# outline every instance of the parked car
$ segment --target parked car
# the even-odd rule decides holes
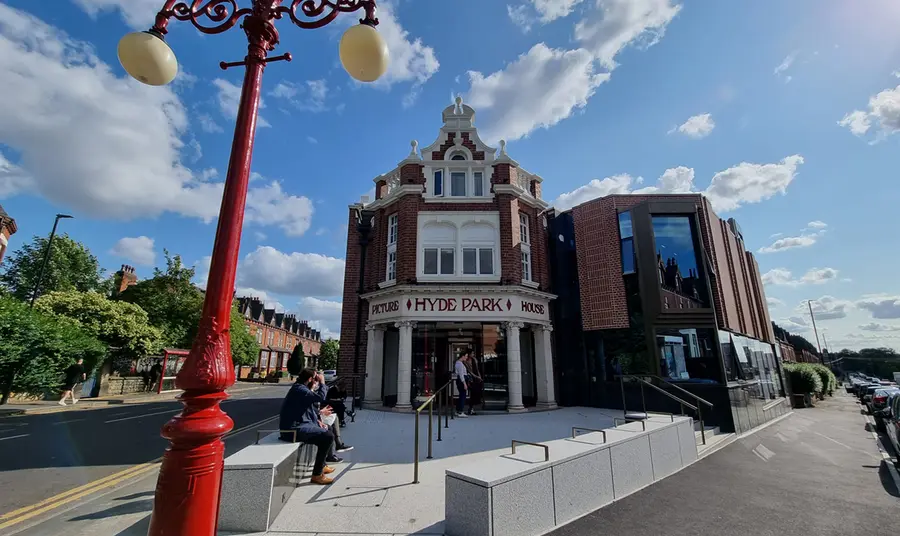
[[[869,396],[873,393],[875,389],[882,388],[881,384],[875,383],[868,383],[861,386],[858,390],[858,396],[860,403],[865,404],[866,401],[864,397]]]
[[[885,420],[886,433],[891,443],[895,453],[900,453],[900,393],[891,397],[889,407],[889,415]]]
[[[865,389],[863,393],[862,399],[862,403],[865,405],[867,413],[872,413],[872,408],[874,393],[879,390],[884,389],[884,387],[879,384],[869,384]]]
[[[331,383],[337,379],[337,371],[335,370],[325,370],[323,373],[324,378],[327,383]]]
[[[871,401],[868,405],[869,411],[874,417],[876,425],[876,430],[880,432],[885,432],[886,428],[885,419],[891,415],[891,408],[890,403],[893,402],[893,398],[900,394],[900,389],[894,388],[887,388],[885,389],[876,389],[873,394]]]

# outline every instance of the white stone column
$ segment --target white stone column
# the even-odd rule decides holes
[[[407,320],[398,322],[394,325],[399,328],[399,343],[397,397],[397,402],[394,409],[397,411],[408,411],[412,409],[410,397],[411,391],[412,357],[412,332],[417,322]]]
[[[508,403],[507,410],[510,412],[520,412],[524,411],[524,406],[522,400],[522,371],[520,345],[520,330],[524,327],[524,323],[513,321],[503,324],[506,329],[507,349],[508,387]]]
[[[367,337],[366,368],[366,373],[363,404],[366,407],[378,408],[383,406],[382,391],[382,381],[384,362],[384,354],[383,356],[385,325],[366,325]]]
[[[537,393],[537,406],[543,409],[551,409],[557,407],[555,396],[554,378],[552,353],[551,334],[553,330],[552,325],[538,325],[533,327],[535,342]]]

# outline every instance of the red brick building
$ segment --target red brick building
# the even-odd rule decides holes
[[[460,101],[444,110],[437,140],[420,150],[414,141],[411,152],[395,168],[375,178],[375,201],[349,206],[348,241],[345,270],[339,375],[352,377],[355,369],[366,378],[359,381],[366,405],[409,410],[417,396],[432,392],[447,382],[455,359],[464,350],[473,354],[479,374],[485,379],[485,405],[521,412],[527,406],[555,406],[549,305],[555,296],[549,292],[550,279],[546,255],[546,203],[541,197],[541,178],[526,171],[506,153],[503,141],[498,148],[488,147],[477,135],[474,110]],[[361,266],[361,232],[369,222],[359,225],[361,218],[372,219],[365,266]],[[357,295],[361,269],[363,281],[361,301]]]
[[[779,357],[758,265],[752,253],[746,250],[742,230],[734,219],[723,220],[716,215],[708,199],[699,194],[613,195],[588,201],[568,211],[553,214],[550,223],[550,255],[553,269],[553,291],[560,296],[554,305],[561,404],[621,406],[620,373],[651,374],[677,384],[708,400],[717,400],[722,426],[737,428],[744,417],[728,414],[729,407],[745,408],[781,399],[783,391]],[[769,414],[754,411],[754,424]]]
[[[307,321],[298,319],[294,314],[277,313],[275,309],[266,309],[263,302],[257,298],[243,297],[238,300],[239,310],[244,317],[245,322],[260,346],[260,352],[256,366],[263,377],[271,371],[286,371],[287,362],[293,349],[297,344],[301,344],[308,363],[314,363],[321,351],[321,333],[309,326]]]
[[[16,220],[9,216],[7,212],[0,205],[0,262],[2,262],[7,250],[10,237],[17,232]]]

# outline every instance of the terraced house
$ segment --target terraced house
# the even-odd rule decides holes
[[[307,320],[299,320],[295,315],[278,312],[273,308],[267,309],[262,301],[257,298],[243,297],[239,299],[239,310],[260,347],[260,352],[256,366],[262,376],[274,371],[286,371],[287,362],[293,349],[297,344],[301,344],[305,355],[311,363],[320,355],[322,341],[320,332],[310,327]]]

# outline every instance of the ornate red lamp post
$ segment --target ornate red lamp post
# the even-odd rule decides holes
[[[243,65],[246,69],[216,234],[199,331],[183,367],[176,377],[176,385],[185,391],[180,399],[185,408],[162,428],[162,435],[171,442],[164,455],[156,490],[149,536],[213,536],[216,530],[224,453],[222,436],[233,428],[233,422],[218,405],[227,397],[224,390],[235,382],[231,354],[229,328],[240,240],[260,98],[262,75],[267,62],[292,59],[290,53],[268,58],[280,40],[273,22],[286,16],[297,26],[306,29],[321,28],[333,21],[340,13],[364,10],[366,16],[344,33],[339,48],[341,62],[350,75],[363,82],[373,82],[387,70],[388,48],[376,29],[376,0],[288,0],[290,6],[282,5],[286,0],[248,0],[250,7],[239,8],[237,0],[168,0],[156,17],[155,24],[149,31],[128,34],[119,42],[118,55],[125,70],[134,78],[149,85],[165,85],[174,79],[178,69],[174,54],[164,40],[170,19],[190,22],[204,34],[219,34],[240,24],[250,42],[244,61],[219,64],[224,69]]]

